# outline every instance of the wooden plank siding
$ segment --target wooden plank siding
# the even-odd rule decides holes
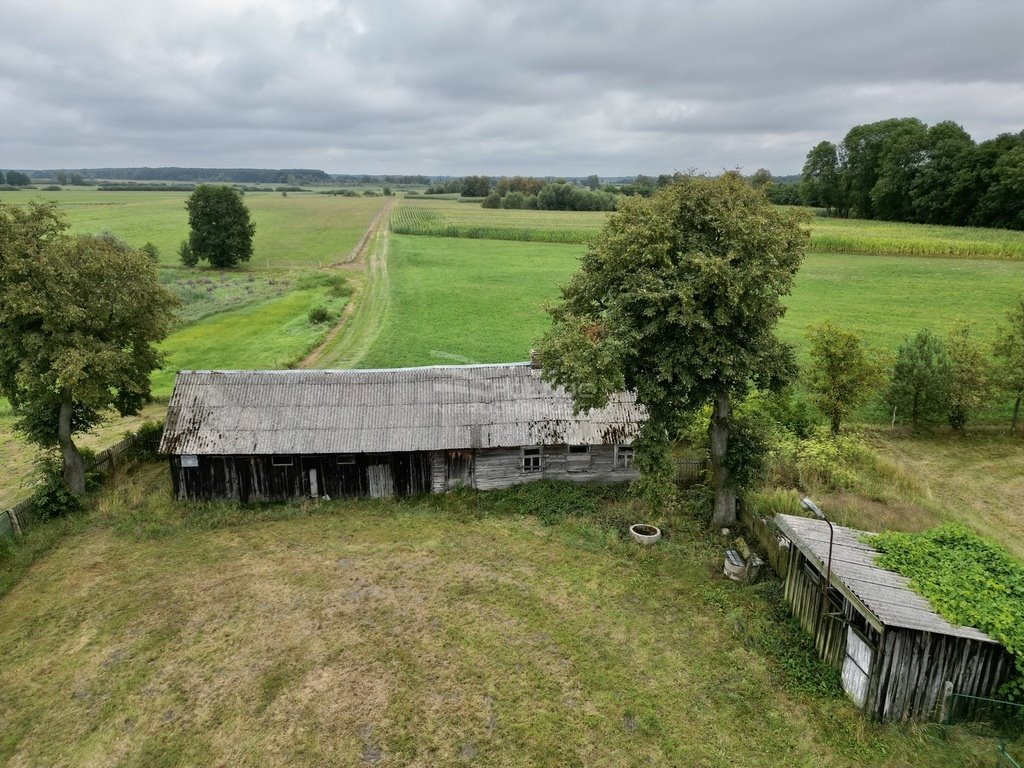
[[[584,458],[569,454],[568,446],[542,446],[540,469],[526,472],[521,449],[485,449],[474,451],[426,451],[377,454],[348,454],[265,456],[196,456],[195,467],[183,466],[181,456],[171,455],[170,462],[174,495],[181,500],[201,500],[227,499],[248,502],[281,501],[314,495],[341,498],[389,495],[389,477],[395,495],[403,496],[429,492],[442,493],[461,485],[482,490],[504,488],[521,483],[544,479],[609,483],[630,481],[639,475],[634,468],[615,468],[615,446],[591,446]],[[310,475],[311,470],[316,473],[315,495]]]
[[[985,697],[994,696],[1013,670],[1013,658],[1002,646],[975,629],[954,626],[934,614],[927,602],[909,590],[905,578],[877,566],[874,549],[855,532],[837,527],[831,584],[822,610],[822,586],[825,580],[827,536],[807,528],[808,524],[785,516],[779,529],[793,536],[788,547],[776,543],[775,535],[765,522],[748,516],[748,526],[771,555],[774,548],[784,567],[784,595],[801,627],[813,637],[819,657],[838,669],[850,663],[850,632],[873,652],[862,711],[877,721],[926,721],[938,719],[945,685],[948,681],[956,693]],[[866,600],[885,612],[882,617],[866,605]],[[780,557],[783,550],[789,553],[784,562]]]
[[[224,499],[251,502],[283,501],[310,496],[312,491],[310,471],[316,471],[318,496],[334,498],[363,497],[377,495],[372,478],[381,476],[382,469],[390,478],[394,494],[403,496],[430,492],[432,484],[432,456],[428,451],[384,454],[265,456],[198,456],[196,467],[182,467],[181,456],[171,455],[170,462],[174,494],[178,499],[201,501]]]

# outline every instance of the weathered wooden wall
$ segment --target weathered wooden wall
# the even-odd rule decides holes
[[[864,712],[872,718],[881,721],[929,721],[937,718],[944,682],[951,681],[955,692],[975,696],[992,697],[1009,676],[1014,661],[1001,645],[972,639],[897,627],[884,627],[880,633],[834,588],[827,593],[824,612],[820,610],[823,579],[799,550],[793,548],[785,582],[785,596],[802,627],[813,637],[819,657],[840,670],[846,658],[848,627],[853,626],[873,651],[874,656],[870,671]]]
[[[337,498],[425,493],[431,491],[432,475],[431,454],[427,452],[385,454],[354,454],[352,464],[339,463],[340,455],[290,456],[291,466],[276,466],[272,456],[198,456],[198,468],[182,467],[179,455],[170,457],[173,487],[176,498],[192,500],[230,499],[244,501],[281,501],[311,495],[310,469],[316,471],[318,496]]]
[[[954,692],[971,696],[992,697],[1006,681],[1012,669],[1013,659],[1001,645],[964,638],[900,628],[886,628],[880,643],[871,682],[868,704],[870,714],[880,721],[923,721],[936,719],[943,693],[943,684],[948,681],[952,682]]]
[[[577,482],[598,482],[605,483],[626,482],[634,479],[640,475],[635,469],[615,469],[614,464],[615,447],[611,445],[601,445],[591,446],[587,461],[583,463],[578,456],[569,455],[566,445],[543,446],[541,471],[523,472],[522,452],[520,448],[479,450],[475,452],[474,486],[482,491],[509,487],[517,484],[544,479]]]
[[[816,577],[816,573],[799,551],[794,550],[785,580],[785,596],[795,616],[805,631],[814,638],[816,650],[821,658],[832,666],[838,668],[842,666],[845,650],[847,625],[855,620],[853,607],[839,594],[830,589],[823,598],[822,591],[823,577]]]

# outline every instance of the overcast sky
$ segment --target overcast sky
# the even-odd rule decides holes
[[[1024,2],[1016,0],[789,2],[785,0],[549,2],[422,0],[418,2],[305,0],[0,0],[0,168],[129,166],[304,167],[342,173],[605,175],[765,167],[777,174],[798,173],[809,148],[822,138],[838,141],[852,125],[890,117],[915,116],[929,124],[950,118],[964,126],[978,141],[1024,127]]]

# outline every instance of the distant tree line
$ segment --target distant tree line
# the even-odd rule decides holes
[[[92,179],[132,181],[221,182],[291,184],[316,183],[331,183],[332,177],[322,170],[308,169],[235,169],[168,167],[142,167],[138,168],[101,168],[66,170],[35,170],[29,172],[32,177],[38,179],[58,179],[58,174],[66,174],[69,179],[74,175]]]
[[[32,185],[32,179],[25,173],[13,170],[10,170],[5,174],[0,170],[0,185],[5,184],[14,187],[26,187]]]
[[[949,120],[928,126],[916,118],[895,118],[853,127],[838,145],[823,140],[808,152],[799,186],[802,203],[824,208],[829,215],[921,223],[1024,229],[1024,131],[976,143],[961,126]]]

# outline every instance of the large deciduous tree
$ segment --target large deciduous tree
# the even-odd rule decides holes
[[[822,141],[809,152],[802,170],[800,185],[800,191],[804,204],[824,207],[828,215],[846,216],[848,212],[846,197],[844,172],[838,148],[830,142]]]
[[[637,464],[647,481],[657,486],[669,476],[668,437],[686,414],[710,403],[712,412],[708,433],[715,495],[713,524],[725,526],[736,521],[735,491],[726,460],[733,399],[744,396],[752,382],[771,387],[794,374],[793,353],[775,338],[774,329],[785,310],[780,297],[789,292],[808,238],[797,214],[774,208],[761,191],[752,189],[737,173],[716,178],[682,177],[649,198],[630,197],[610,219],[563,291],[561,304],[549,310],[554,322],[540,344],[539,355],[546,380],[565,386],[579,411],[603,406],[614,391],[632,390],[648,415],[637,444]]]
[[[84,466],[72,435],[93,427],[111,407],[123,415],[136,413],[150,396],[150,374],[161,362],[154,344],[166,336],[178,300],[158,284],[155,265],[148,256],[110,237],[69,236],[64,218],[53,204],[30,204],[25,208],[0,205],[0,392],[18,409],[17,427],[32,441],[45,447],[59,445],[63,456],[65,481],[72,493],[84,494]]]
[[[1018,297],[1017,305],[1008,313],[1007,322],[998,329],[993,351],[996,359],[998,374],[996,378],[998,385],[1014,399],[1014,404],[1011,425],[1011,431],[1015,432],[1017,428],[1021,404],[1024,399],[1024,293]]]
[[[187,250],[191,258],[190,266],[205,260],[212,266],[220,268],[231,267],[250,260],[253,252],[252,240],[255,233],[255,224],[251,221],[249,212],[238,190],[226,185],[198,185],[186,201],[190,227]]]
[[[850,412],[864,401],[881,380],[881,367],[876,359],[871,356],[856,334],[826,321],[810,329],[807,335],[810,342],[809,363],[804,372],[807,387],[816,406],[829,420],[832,433],[839,434],[842,422]]]

